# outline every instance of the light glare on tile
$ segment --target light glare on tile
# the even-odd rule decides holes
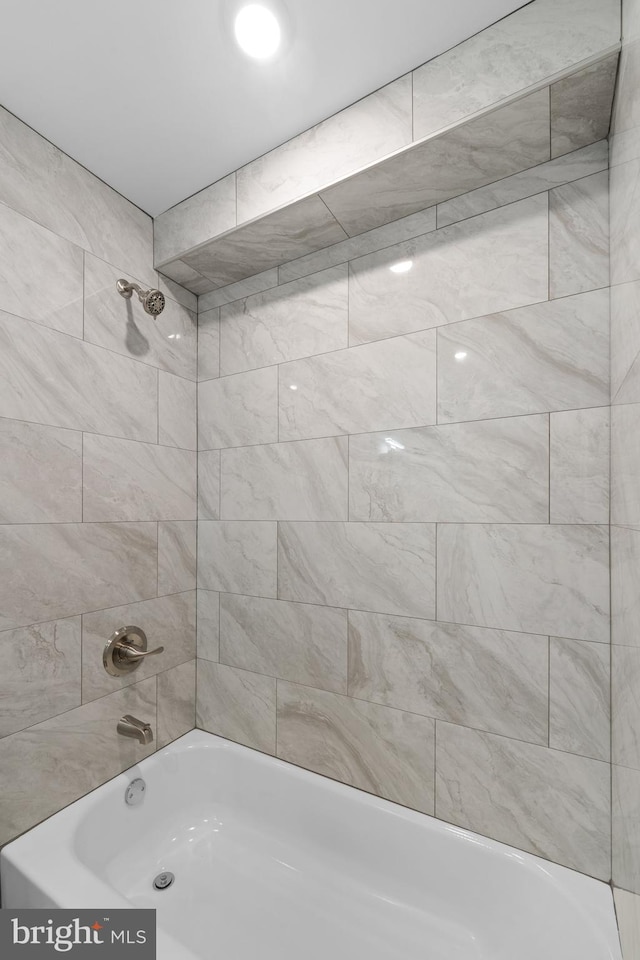
[[[460,361],[466,358],[467,354],[465,351],[459,351],[454,354],[454,358],[459,361]]]
[[[295,391],[296,390],[298,389],[298,386],[294,384],[291,384],[289,387],[290,389]]]
[[[394,264],[389,268],[392,272],[400,274],[410,271],[413,265],[413,260],[403,260],[405,261],[400,261]]]
[[[397,450],[401,450],[405,449],[405,446],[389,437],[385,439],[386,444],[392,449]]]
[[[266,59],[272,56],[280,46],[281,36],[280,26],[274,14],[267,8],[260,4],[248,4],[241,9],[235,19],[234,29],[237,42],[243,51],[249,56],[256,59]]]

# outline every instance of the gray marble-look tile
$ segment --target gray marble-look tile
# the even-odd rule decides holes
[[[154,219],[154,260],[158,266],[168,261],[180,257],[190,249],[236,226],[236,176],[234,172],[167,210]]]
[[[220,593],[199,588],[197,592],[197,654],[199,658],[215,661],[219,661],[219,632],[220,610]]]
[[[82,435],[78,432],[0,418],[0,523],[23,522],[69,522],[82,520]]]
[[[278,597],[285,599],[432,619],[435,615],[435,526],[431,524],[406,524],[317,522],[283,523],[278,524]]]
[[[220,519],[220,471],[221,451],[216,449],[211,451],[201,451],[198,456],[198,515],[199,519],[215,520]]]
[[[198,358],[197,363],[198,381],[218,378],[220,371],[220,341],[219,308],[216,308],[198,312]]]
[[[65,333],[83,338],[83,253],[81,249],[6,206],[0,203],[0,309],[23,318],[36,321]],[[34,276],[34,264],[38,269]]]
[[[610,816],[609,765],[602,762],[438,721],[436,733],[436,814],[439,818],[606,881],[610,878]]]
[[[433,782],[434,740],[434,723],[431,719],[278,680],[278,730],[277,755],[283,759],[355,787],[429,814],[433,814],[434,796]]]
[[[597,54],[618,43],[620,35],[620,8],[617,0],[538,0],[496,23],[414,71],[414,136],[420,138],[453,123]]]
[[[612,782],[613,858],[613,880],[616,885],[623,887],[630,891],[640,893],[640,771],[613,764],[612,769]],[[635,960],[633,953],[630,960]]]
[[[191,381],[160,371],[158,383],[158,411],[159,423],[158,442],[162,444],[195,451],[197,444],[196,385]]]
[[[220,598],[220,662],[254,672],[342,694],[347,693],[347,611],[323,606],[224,594]]]
[[[181,260],[174,260],[162,266],[162,275],[171,280],[180,284],[197,296],[201,294],[205,294],[216,288],[217,284],[209,279],[200,274]]]
[[[611,526],[611,553],[612,643],[630,646],[640,646],[640,592],[637,587],[640,582],[640,528]]]
[[[330,437],[325,439],[306,440],[223,450],[221,454],[221,519],[228,520],[348,520],[348,437]]]
[[[82,619],[82,703],[102,697],[118,689],[155,675],[195,657],[196,647],[196,591],[191,591],[85,614]],[[129,624],[137,625],[146,633],[149,651],[163,645],[163,653],[145,659],[135,672],[119,677],[111,677],[104,668],[102,660],[103,649],[115,631]]]
[[[550,641],[549,702],[549,746],[556,749],[605,761],[610,760],[610,649],[608,645],[577,640],[571,640],[552,637]]]
[[[596,523],[607,524],[609,520],[610,414],[608,407],[552,413],[550,417],[550,522],[555,523]]]
[[[0,821],[0,843],[5,843],[47,817],[153,753],[157,743],[144,746],[134,740],[117,736],[116,727],[121,715],[129,713],[149,722],[156,731],[156,679],[152,678],[72,710],[0,740],[0,766],[3,771],[3,806]]]
[[[199,298],[199,311],[207,312],[214,308],[254,295],[277,286],[279,281],[279,268],[275,267],[261,273],[237,282],[219,288]]]
[[[438,205],[437,210],[437,228],[483,213],[500,206],[521,200],[552,188],[608,169],[608,144],[606,138],[563,157],[546,162]]]
[[[223,375],[347,347],[348,341],[348,285],[346,265],[340,265],[309,277],[250,297],[221,308],[220,315],[221,356],[220,369]]]
[[[581,180],[552,189],[549,195],[549,218],[550,298],[559,298],[609,285],[609,224],[608,171],[603,171]]]
[[[611,660],[612,674],[611,678],[612,714],[612,759],[614,763],[640,771],[640,648],[614,645],[611,649]]]
[[[548,520],[549,502],[548,477],[548,419],[545,415],[444,425],[351,436],[349,443],[349,519],[356,520],[439,522],[500,522],[543,523]]]
[[[373,701],[422,715],[546,745],[548,734],[548,637],[517,634],[479,628],[350,611],[349,616],[349,695],[360,699]]]
[[[356,344],[437,326],[500,310],[505,310],[547,299],[548,212],[546,195],[524,200],[386,249],[351,262],[349,282],[349,318],[350,344]],[[392,266],[411,264],[404,272],[393,272]]]
[[[438,420],[443,422],[502,417],[606,405],[609,394],[608,347],[609,296],[607,290],[599,290],[556,301],[549,301],[452,325],[438,330]]]
[[[622,950],[623,960],[631,960],[640,955],[640,896],[621,889],[613,888],[616,916],[618,925]]]
[[[173,280],[165,277],[161,274],[157,272],[157,287],[166,297],[175,301],[185,307],[194,314],[197,314],[198,308],[198,297],[185,287]]]
[[[543,90],[452,130],[447,131],[445,136],[426,141],[362,172],[353,178],[322,191],[321,197],[348,234],[352,236],[413,213],[545,161],[549,160],[549,99],[547,90]]]
[[[550,90],[551,116],[551,153],[554,158],[606,137],[609,129],[618,62],[618,53],[551,85]]]
[[[191,521],[168,521],[158,523],[158,595],[162,596],[196,589],[196,539],[197,525],[195,520]]]
[[[612,475],[611,506],[611,523],[619,525],[640,526],[640,484],[638,480],[640,473],[640,403],[615,405],[611,409],[611,453]]]
[[[615,285],[610,288],[611,324],[611,398],[613,403],[627,403],[640,402],[640,365],[638,361],[640,347],[640,281]]]
[[[197,685],[196,724],[198,728],[273,755],[276,748],[276,681],[277,680],[206,660],[197,660]]]
[[[157,587],[157,525],[153,523],[113,523],[103,524],[57,523],[57,524],[0,525],[0,630],[37,622],[68,617],[88,611],[155,596]]]
[[[0,656],[2,660],[2,695],[0,699],[0,738],[76,707],[81,703],[81,622],[79,616],[7,631],[0,632]]]
[[[363,345],[281,365],[279,371],[279,390],[280,440],[292,440],[436,423],[436,330],[426,330],[418,333]]]
[[[273,522],[249,521],[200,521],[198,525],[198,588],[216,591],[268,597],[277,597],[277,524]]]
[[[194,659],[158,675],[157,682],[157,744],[159,749],[193,729],[195,724],[196,680],[196,663]]]
[[[150,367],[41,326],[0,312],[0,409],[5,417],[156,442],[157,437],[157,372]]]
[[[277,367],[273,366],[202,382],[198,386],[198,444],[200,450],[276,442],[278,433],[278,376]]]
[[[171,299],[167,299],[162,314],[156,318],[147,314],[135,295],[130,299],[123,299],[116,289],[116,281],[122,277],[129,281],[133,279],[120,269],[87,254],[85,259],[84,330],[85,340],[175,374],[192,380],[196,379],[197,329],[195,314]]]
[[[640,216],[640,156],[627,162],[611,168],[610,183],[610,233],[611,281],[613,285],[640,280],[640,232],[637,226]]]
[[[447,621],[604,642],[609,640],[609,540],[607,527],[590,525],[476,524],[443,524],[438,526],[438,618]]]
[[[238,170],[237,177],[238,223],[243,223],[318,190],[337,181],[411,143],[412,137],[412,76],[406,74]]]
[[[135,520],[184,520],[195,519],[197,515],[196,452],[90,434],[85,434],[83,442],[83,520],[104,522]]]

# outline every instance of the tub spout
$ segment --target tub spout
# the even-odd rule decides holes
[[[117,731],[121,736],[137,739],[142,745],[147,745],[153,742],[153,734],[151,726],[147,723],[136,718],[130,715],[124,715],[118,722],[117,727]]]

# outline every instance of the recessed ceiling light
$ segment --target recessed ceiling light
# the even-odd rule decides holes
[[[392,272],[397,273],[405,273],[411,270],[413,264],[413,260],[404,260],[394,264],[389,268]]]
[[[281,38],[281,30],[279,22],[273,13],[266,7],[260,4],[248,4],[241,9],[235,19],[234,27],[236,40],[243,51],[249,56],[256,59],[266,59],[272,56],[280,46]]]

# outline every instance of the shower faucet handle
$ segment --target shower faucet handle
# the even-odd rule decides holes
[[[119,648],[119,656],[126,661],[136,663],[146,657],[161,654],[164,650],[164,646],[161,646],[152,650],[146,651],[139,651],[131,644],[126,644],[121,641]]]
[[[135,670],[146,657],[161,654],[164,650],[163,646],[147,651],[147,638],[145,633],[141,628],[134,626],[125,626],[116,631],[110,638],[103,651],[103,664],[106,671],[112,676],[122,676]]]

